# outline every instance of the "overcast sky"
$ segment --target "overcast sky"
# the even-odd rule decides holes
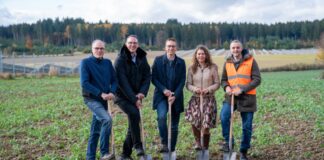
[[[0,0],[0,25],[5,25],[21,23],[33,23],[40,19],[50,18],[54,19],[58,17],[61,19],[66,17],[81,18],[88,22],[99,22],[99,20],[113,22],[134,23],[149,22],[165,22],[170,18],[176,18],[180,23],[199,22],[255,22],[268,24],[278,22],[313,20],[317,19],[320,20],[324,18],[324,0],[222,0],[134,0]]]

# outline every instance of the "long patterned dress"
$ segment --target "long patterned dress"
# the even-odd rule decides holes
[[[217,110],[217,105],[214,94],[217,89],[219,88],[220,84],[217,68],[215,64],[208,67],[202,68],[200,66],[194,74],[191,66],[188,70],[187,82],[186,86],[189,91],[193,92],[192,96],[188,104],[188,107],[185,113],[185,119],[193,125],[198,129],[201,129],[201,125],[203,125],[203,128],[216,128]],[[203,103],[202,101],[203,107],[203,112],[200,111],[200,95],[194,92],[198,87],[201,88],[207,88],[209,93],[203,96],[202,95]]]

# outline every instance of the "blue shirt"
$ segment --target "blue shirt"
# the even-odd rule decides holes
[[[116,74],[111,61],[108,59],[99,59],[91,55],[91,56],[82,60],[80,64],[80,81],[82,89],[82,95],[85,97],[91,98],[99,100],[103,100],[101,97],[101,93],[111,93],[115,94],[117,87],[117,83]]]

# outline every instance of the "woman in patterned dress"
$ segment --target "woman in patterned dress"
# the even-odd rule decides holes
[[[189,67],[187,79],[186,88],[193,93],[189,103],[188,109],[186,110],[185,117],[186,120],[191,123],[193,132],[195,139],[196,144],[194,148],[197,150],[202,149],[208,149],[210,138],[210,134],[209,130],[216,127],[216,122],[217,106],[216,101],[214,95],[216,90],[219,88],[220,84],[217,65],[213,63],[208,49],[206,46],[198,45],[192,58],[192,65]],[[203,132],[203,144],[200,143],[200,136]],[[202,101],[203,107],[201,113],[200,104],[200,100],[202,97]]]

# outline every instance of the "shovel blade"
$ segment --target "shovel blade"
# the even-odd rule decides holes
[[[196,159],[199,160],[209,160],[209,150],[200,150],[196,152],[198,153],[197,154]]]
[[[162,156],[163,160],[170,160],[170,157],[168,152],[164,152],[166,153],[162,153]]]
[[[175,151],[170,153],[168,152],[162,153],[162,159],[165,160],[176,160],[176,152]]]
[[[198,152],[197,150],[196,160],[203,160],[203,150],[199,150]]]
[[[209,160],[209,150],[203,150],[202,160]]]
[[[224,153],[223,158],[223,160],[236,160],[236,157],[237,153],[235,152],[230,153],[228,152],[229,153]]]
[[[152,160],[152,156],[150,155],[143,155],[145,156],[140,156],[140,160]]]

